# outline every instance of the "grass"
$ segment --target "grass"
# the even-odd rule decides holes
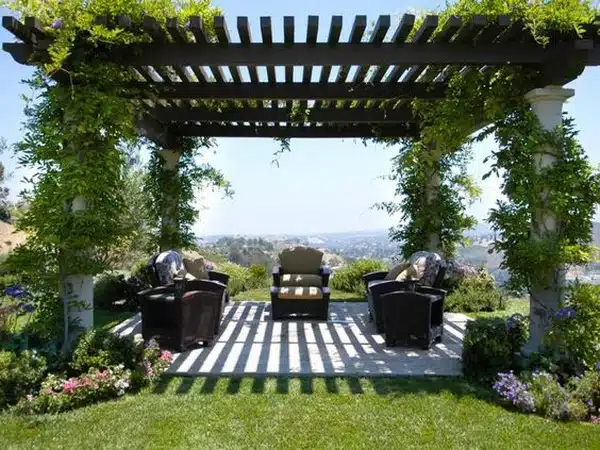
[[[122,311],[108,311],[95,309],[94,312],[94,326],[104,329],[110,329],[127,319],[131,317],[135,314],[134,312]]]
[[[491,317],[507,317],[513,314],[519,313],[525,316],[529,315],[529,298],[509,298],[507,301],[506,307],[504,310],[500,310],[489,312],[465,313],[470,317],[474,318]]]
[[[270,288],[262,288],[260,289],[255,289],[242,292],[233,297],[233,300],[238,301],[250,300],[259,301],[270,301]],[[365,300],[365,295],[361,296],[355,293],[349,293],[333,289],[331,291],[331,301],[361,302]]]
[[[1,417],[0,438],[4,449],[67,448],[156,448],[248,449],[263,448],[299,449],[318,448],[429,448],[462,449],[466,448],[513,449],[517,442],[520,449],[539,448],[600,448],[600,434],[596,425],[554,422],[535,416],[510,412],[489,401],[488,392],[480,390],[459,379],[419,378],[374,379],[312,378],[172,378],[154,390],[58,415],[29,418]]]

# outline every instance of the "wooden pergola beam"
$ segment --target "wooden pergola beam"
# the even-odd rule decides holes
[[[176,108],[157,107],[149,110],[149,115],[162,122],[256,122],[260,123],[267,122],[287,122],[300,123],[304,122],[317,123],[396,123],[417,122],[418,120],[413,114],[411,108],[394,109],[390,110],[353,108],[347,109],[316,109],[308,108],[299,114],[288,108],[244,108],[225,110],[218,110],[201,107],[191,108]]]
[[[205,125],[179,125],[169,127],[170,131],[177,136],[220,137],[294,138],[357,138],[380,137],[406,137],[418,135],[418,127],[411,125],[398,125],[375,128],[367,124],[348,126],[287,126],[283,127],[277,126],[262,126],[222,125],[209,124]]]
[[[188,83],[142,83],[131,84],[131,96],[140,98],[156,96],[165,99],[203,99],[210,100],[239,99],[248,100],[252,99],[275,100],[306,100],[327,99],[331,100],[344,99],[368,99],[419,98],[434,99],[443,98],[447,87],[443,84],[410,82],[406,83],[353,84],[349,83],[338,84],[304,83]]]
[[[107,60],[126,66],[249,66],[339,65],[343,66],[360,65],[399,65],[403,66],[432,65],[489,65],[520,64],[541,64],[548,60],[564,55],[566,58],[575,47],[577,41],[560,43],[553,46],[543,47],[536,43],[527,43],[518,45],[497,43],[476,45],[469,43],[377,43],[339,43],[334,46],[324,43],[311,44],[301,43],[290,44],[276,43],[269,45],[261,43],[231,44],[205,44],[178,42],[123,45],[105,49]],[[3,47],[19,62],[25,64],[34,51],[34,46],[30,44],[14,44]],[[48,59],[47,51],[40,48],[36,52],[37,59],[42,61]]]

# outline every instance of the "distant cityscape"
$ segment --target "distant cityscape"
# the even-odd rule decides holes
[[[321,249],[325,254],[325,262],[335,269],[341,267],[350,261],[363,258],[377,259],[391,265],[399,254],[399,247],[397,243],[390,241],[387,230],[375,230],[373,231],[326,233],[311,235],[285,235],[239,236],[208,236],[201,238],[200,246],[210,248],[224,255],[233,262],[244,265],[255,264],[269,264],[275,261],[278,251],[290,245],[306,245]],[[466,234],[470,245],[460,248],[457,260],[469,264],[485,266],[500,286],[509,281],[509,273],[501,268],[502,254],[489,251],[496,237],[488,225],[484,223],[467,233]],[[600,264],[591,264],[587,266],[571,268],[567,275],[567,279],[600,284]],[[593,234],[593,245],[600,247],[600,223],[594,223]]]

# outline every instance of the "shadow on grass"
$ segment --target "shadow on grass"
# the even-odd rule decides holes
[[[391,378],[379,377],[368,378],[352,377],[312,377],[308,376],[296,377],[283,376],[279,377],[264,376],[260,377],[219,376],[209,377],[164,377],[153,389],[154,394],[172,392],[178,395],[194,392],[203,395],[219,394],[223,395],[252,394],[272,394],[287,395],[293,392],[298,392],[302,395],[311,395],[316,393],[362,395],[368,394],[389,397],[401,396],[411,394],[438,394],[446,392],[458,397],[467,396],[494,403],[493,394],[490,389],[471,383],[464,379],[451,377],[395,377]]]

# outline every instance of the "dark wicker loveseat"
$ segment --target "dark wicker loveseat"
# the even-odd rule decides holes
[[[226,286],[222,282],[207,280],[188,280],[179,277],[174,284],[167,286],[161,286],[141,291],[138,296],[141,305],[142,323],[142,334],[145,339],[155,338],[164,345],[183,352],[187,347],[201,342],[205,345],[210,346],[218,334],[224,306]]]
[[[291,316],[308,317],[327,320],[330,295],[330,291],[328,287],[329,278],[331,273],[329,267],[322,265],[323,253],[313,248],[299,246],[292,249],[284,249],[279,256],[280,264],[273,268],[273,285],[271,289],[271,313],[272,319],[276,320]]]
[[[375,324],[378,333],[383,333],[384,329],[382,300],[382,296],[388,293],[398,291],[411,290],[416,287],[427,287],[418,282],[397,281],[396,279],[406,268],[406,264],[400,264],[387,271],[379,271],[369,273],[363,276],[363,281],[366,289],[369,313],[370,318]],[[439,290],[438,294],[445,296],[446,292],[440,289],[442,285],[446,271],[446,264],[442,261],[439,267],[438,272],[431,287]]]

